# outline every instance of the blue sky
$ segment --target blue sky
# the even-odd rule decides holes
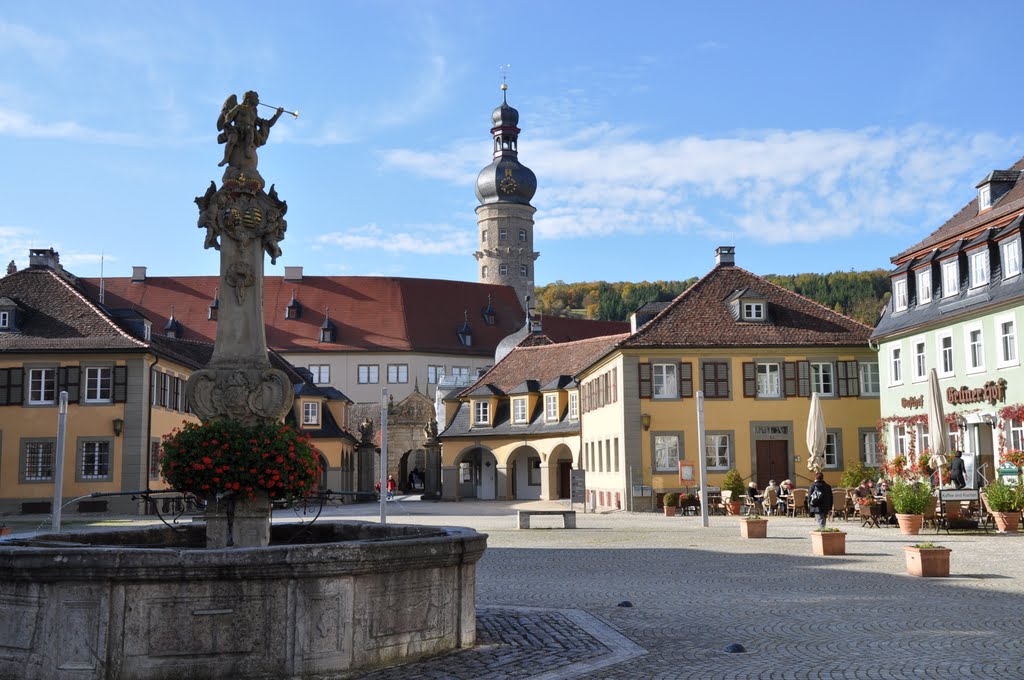
[[[81,276],[109,275],[128,276],[133,265],[146,265],[152,275],[216,274],[217,254],[203,250],[194,200],[220,172],[215,122],[226,95],[256,88],[263,101],[301,111],[298,119],[283,117],[260,153],[260,171],[288,203],[288,231],[277,267],[300,265],[310,274],[386,275],[477,280],[474,177],[490,160],[490,111],[501,102],[499,65],[509,64],[509,102],[520,110],[520,160],[537,174],[536,281],[681,279],[708,271],[716,244],[736,244],[738,264],[760,274],[887,268],[888,258],[926,236],[972,197],[976,181],[1024,155],[1021,119],[1023,93],[1012,73],[1024,5],[1005,4],[996,11],[970,3],[938,2],[480,2],[201,2],[7,2],[0,6],[0,258],[25,266],[29,247],[55,247],[67,268]]]

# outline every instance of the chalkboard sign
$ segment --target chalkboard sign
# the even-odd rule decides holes
[[[585,503],[586,497],[585,470],[570,470],[571,502]]]

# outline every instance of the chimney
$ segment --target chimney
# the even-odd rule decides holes
[[[301,281],[303,278],[303,266],[286,266],[284,269],[284,274],[283,281]]]
[[[141,282],[145,282],[147,274],[147,266],[133,266],[132,276],[131,281],[133,283]]]
[[[720,246],[716,248],[716,266],[731,266],[735,265],[735,246]]]
[[[60,271],[59,258],[59,253],[50,248],[44,249],[30,249],[29,260],[29,264],[30,268],[41,269],[47,269],[55,271]]]

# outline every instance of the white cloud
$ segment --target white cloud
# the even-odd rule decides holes
[[[473,250],[475,242],[472,235],[468,230],[445,225],[405,225],[395,229],[384,229],[375,224],[369,224],[360,227],[323,234],[316,239],[318,243],[327,246],[335,246],[351,250],[380,250],[392,253],[413,253],[425,255],[462,255]]]
[[[73,121],[41,122],[24,113],[8,109],[0,108],[0,136],[8,136],[24,138],[65,139],[96,143],[138,146],[143,144],[144,140],[137,135],[108,132],[92,129]]]
[[[969,187],[986,171],[978,168],[979,159],[1000,157],[1021,141],[983,133],[972,135],[925,126],[902,129],[751,131],[720,138],[687,137],[643,140],[635,130],[598,124],[575,136],[534,138],[520,150],[522,160],[538,175],[537,234],[546,239],[661,231],[689,232],[730,231],[767,243],[813,242],[850,237],[855,234],[935,227],[970,197]],[[461,143],[437,152],[396,148],[383,154],[386,165],[422,175],[461,184],[470,183],[481,166],[478,146]]]
[[[25,26],[0,21],[0,51],[22,51],[27,53],[36,61],[42,63],[53,64],[62,60],[67,52],[67,45],[61,40],[41,34]]]

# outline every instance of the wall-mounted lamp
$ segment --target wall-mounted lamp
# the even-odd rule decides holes
[[[122,435],[124,424],[124,420],[120,418],[114,418],[112,423],[113,431],[116,438]]]
[[[641,414],[641,420],[642,426],[644,431],[648,431],[650,429],[651,421],[651,415],[644,413],[646,414]]]

